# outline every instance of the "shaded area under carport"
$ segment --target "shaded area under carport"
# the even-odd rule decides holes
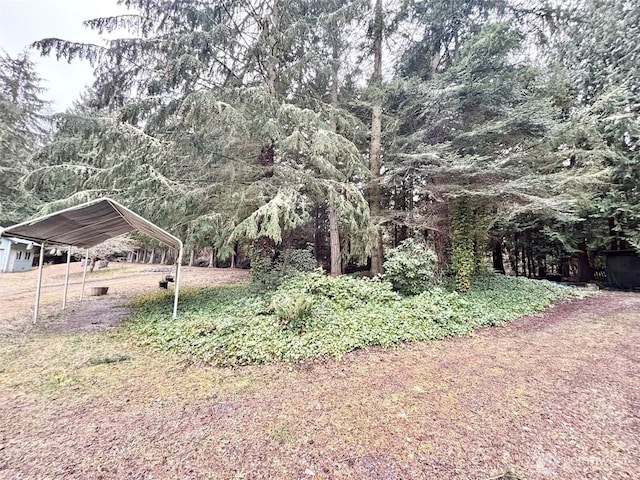
[[[105,197],[17,224],[0,231],[0,236],[20,238],[40,244],[41,252],[40,256],[34,315],[34,322],[37,320],[42,282],[42,273],[44,257],[43,253],[48,246],[61,246],[67,248],[67,273],[65,277],[65,291],[62,309],[66,307],[66,293],[68,286],[71,247],[82,248],[86,250],[81,299],[83,295],[89,249],[109,239],[134,231],[138,231],[178,251],[176,265],[173,315],[176,319],[179,294],[180,269],[183,253],[183,244],[181,240],[112,199]]]

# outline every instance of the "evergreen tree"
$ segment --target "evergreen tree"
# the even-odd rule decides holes
[[[461,0],[456,2],[442,1],[418,2],[406,2],[403,11],[403,16],[414,28],[410,29],[414,41],[403,53],[399,67],[402,75],[428,80],[432,79],[439,73],[443,72],[454,63],[466,42],[479,33],[481,29],[493,17],[494,21],[506,13],[510,3],[506,0]]]
[[[21,184],[22,177],[28,172],[31,162],[30,158],[35,149],[45,141],[48,135],[47,104],[41,97],[43,90],[40,79],[37,75],[33,64],[25,53],[13,58],[2,52],[0,56],[0,225],[5,226],[21,221],[36,207],[34,199],[30,197]]]
[[[488,239],[499,254],[501,243],[533,250],[533,238],[547,237],[552,247],[585,251],[611,236],[602,236],[596,216],[620,239],[634,243],[637,222],[637,92],[635,50],[623,41],[638,29],[634,11],[611,0],[557,6],[551,1],[530,6],[506,0],[470,0],[396,3],[339,0],[194,2],[185,0],[127,0],[129,15],[91,20],[86,24],[101,31],[127,28],[131,35],[101,47],[48,39],[36,43],[43,53],[54,52],[65,59],[86,58],[93,62],[99,78],[83,104],[57,119],[59,129],[54,142],[42,149],[26,183],[57,206],[105,194],[113,195],[182,236],[193,249],[210,251],[212,261],[232,255],[243,242],[266,254],[314,242],[318,260],[330,246],[330,271],[337,275],[349,259],[371,257],[373,274],[382,270],[382,240],[400,242],[418,230],[427,232],[443,263],[453,253],[455,270],[471,272],[482,263]],[[533,40],[559,49],[564,66],[550,63],[555,57],[527,47]],[[617,188],[612,192],[603,188],[611,173]],[[563,231],[563,240],[552,229],[539,227],[542,223]],[[395,80],[383,79],[396,66]],[[595,59],[604,62],[601,69],[592,69]]]
[[[280,243],[288,230],[308,222],[311,205],[329,202],[345,232],[366,229],[369,215],[355,181],[360,181],[362,157],[353,143],[363,134],[360,123],[326,99],[330,88],[322,55],[326,50],[330,31],[336,36],[351,10],[358,7],[341,2],[298,2],[283,9],[279,0],[252,5],[242,1],[223,4],[145,0],[127,3],[135,14],[89,21],[90,26],[100,29],[129,28],[138,35],[135,39],[117,40],[104,48],[49,39],[37,43],[44,54],[52,50],[69,59],[79,56],[93,61],[99,74],[91,101],[100,118],[67,120],[84,126],[72,133],[81,161],[59,159],[30,177],[34,183],[59,169],[79,169],[82,173],[72,190],[94,194],[119,187],[117,178],[126,179],[119,197],[148,206],[154,216],[168,210],[163,226],[170,220],[187,235],[199,221],[224,215],[235,228],[232,241],[263,236]],[[65,155],[64,141],[43,154],[53,159],[57,151]],[[160,200],[153,202],[153,188],[163,193]],[[360,234],[351,241],[357,255]]]
[[[640,33],[640,3],[636,0],[621,2],[610,0],[598,0],[580,3],[575,22],[568,28],[566,40],[562,44],[562,59],[574,84],[576,99],[578,103],[581,123],[586,127],[583,142],[587,150],[597,150],[594,145],[603,145],[599,150],[612,171],[613,188],[602,190],[592,204],[583,211],[583,218],[600,218],[600,224],[609,226],[609,235],[602,236],[598,243],[601,248],[620,248],[629,243],[640,248],[640,234],[638,228],[640,224],[640,123],[638,119],[640,112],[640,50],[632,39],[637,38]]]
[[[369,204],[372,216],[375,222],[382,224],[382,192],[381,188],[382,150],[382,68],[383,37],[385,27],[383,17],[383,11],[382,0],[375,0],[373,12],[373,19],[371,28],[373,44],[373,72],[370,84],[370,90],[372,98],[371,117],[371,136],[369,157],[369,165],[371,178],[369,184]],[[371,265],[371,275],[382,273],[384,255],[383,250],[382,232],[380,228],[372,250]]]
[[[411,199],[412,211],[406,213],[406,225],[439,231],[451,229],[454,267],[459,272],[464,264],[463,286],[468,284],[468,275],[481,263],[487,243],[488,232],[493,223],[527,209],[568,212],[575,209],[575,201],[598,177],[592,173],[601,165],[596,162],[576,166],[581,174],[566,171],[563,164],[567,156],[563,139],[568,137],[567,127],[548,79],[536,68],[521,60],[520,52],[522,37],[518,30],[504,23],[489,24],[461,47],[457,58],[446,70],[428,81],[411,80],[398,84],[391,107],[397,109],[401,120],[397,123],[393,151],[396,156],[388,178],[399,192],[396,196]],[[565,194],[571,184],[579,186],[580,190]],[[444,250],[441,238],[435,247]]]

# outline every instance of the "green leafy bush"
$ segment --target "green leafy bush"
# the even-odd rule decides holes
[[[428,289],[434,284],[436,276],[436,271],[437,257],[434,251],[426,247],[423,243],[419,243],[410,238],[401,243],[398,247],[392,249],[387,252],[387,259],[384,264],[384,279],[388,281],[393,285],[394,289],[405,295],[416,295]]]
[[[547,282],[490,274],[473,278],[468,293],[461,294],[436,287],[411,297],[402,297],[385,281],[345,276],[330,277],[317,270],[287,279],[274,293],[258,293],[247,285],[185,291],[181,298],[179,319],[174,320],[170,317],[172,297],[154,295],[140,299],[136,304],[136,313],[129,325],[129,330],[140,342],[181,353],[196,361],[222,365],[240,365],[279,361],[294,362],[321,356],[338,356],[353,350],[376,345],[388,347],[405,342],[434,340],[453,335],[463,335],[478,327],[496,324],[544,309],[555,301],[566,300],[587,292]]]
[[[300,249],[286,250],[282,252],[274,259],[270,257],[261,257],[257,255],[253,255],[251,261],[251,273],[254,290],[259,291],[275,290],[285,279],[296,276],[301,273],[312,271],[317,268],[317,263],[310,248],[307,249]]]
[[[314,298],[309,294],[302,292],[289,292],[283,291],[275,294],[272,298],[271,305],[278,321],[281,326],[285,327],[289,327],[300,331],[304,329],[306,325],[305,323],[311,316],[314,304]]]
[[[353,277],[345,275],[339,276],[326,276],[321,269],[317,269],[312,272],[292,278],[281,286],[282,291],[298,291],[307,293],[320,298],[328,300],[343,308],[355,308],[367,303],[383,304],[401,299],[388,282],[377,279],[371,279],[367,277]]]

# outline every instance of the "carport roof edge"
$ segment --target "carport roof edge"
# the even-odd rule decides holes
[[[179,249],[183,246],[181,240],[112,199],[105,197],[30,220],[0,230],[0,236],[7,237],[15,237],[40,243],[44,242],[49,245],[69,245],[81,248],[90,248],[110,239],[136,230],[172,248]]]

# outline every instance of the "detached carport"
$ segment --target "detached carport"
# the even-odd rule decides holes
[[[183,253],[183,245],[181,240],[108,197],[95,200],[15,225],[0,231],[0,236],[19,238],[41,244],[34,316],[34,323],[36,322],[39,310],[45,247],[55,246],[67,248],[67,266],[62,309],[65,308],[68,284],[71,246],[86,249],[86,257],[82,288],[83,293],[89,249],[109,239],[134,231],[138,231],[178,251],[176,266],[173,318],[177,318],[177,310],[179,293],[180,271]]]

